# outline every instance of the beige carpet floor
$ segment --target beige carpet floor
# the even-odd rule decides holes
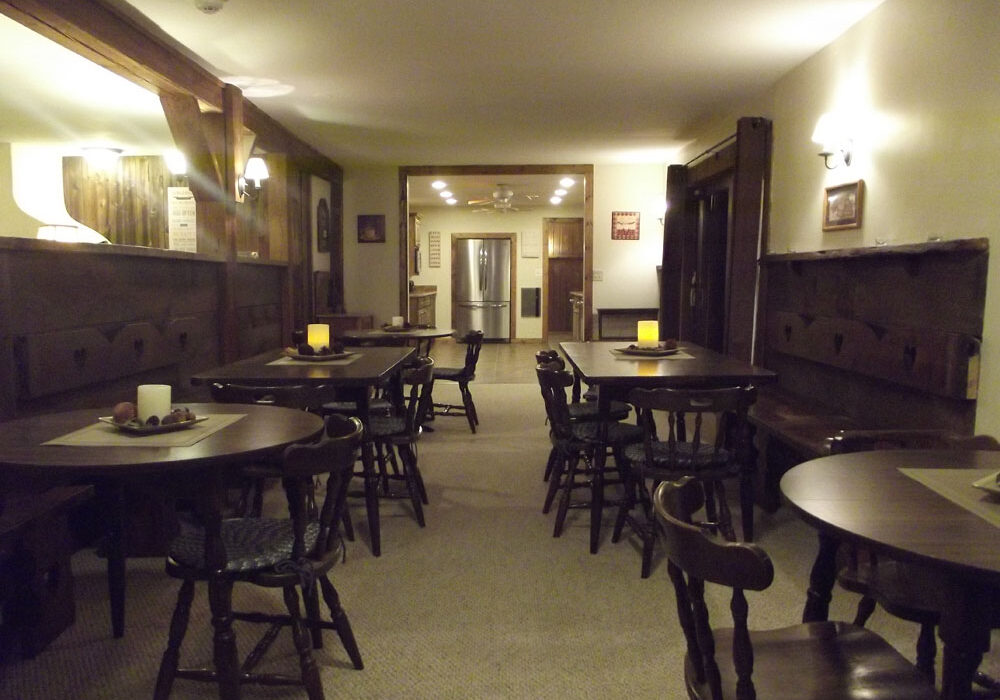
[[[464,698],[683,698],[683,641],[676,620],[673,595],[661,557],[650,579],[641,580],[635,542],[610,543],[610,509],[599,553],[589,554],[587,512],[572,510],[565,534],[552,538],[553,516],[540,513],[545,486],[541,477],[549,445],[537,385],[475,383],[472,388],[482,421],[480,431],[472,436],[463,418],[437,418],[434,431],[421,441],[419,458],[429,493],[426,528],[419,529],[405,501],[385,502],[382,513],[383,555],[377,558],[369,552],[362,504],[352,507],[358,535],[334,578],[354,629],[367,667],[354,671],[334,634],[318,656],[328,698],[417,699]],[[0,663],[0,698],[51,700],[55,698],[131,698],[150,697],[178,584],[164,576],[160,559],[135,559],[128,562],[127,632],[124,640],[110,638],[103,563],[90,549],[74,556],[78,605],[77,622],[35,659]],[[757,514],[758,539],[775,561],[777,576],[769,591],[750,595],[751,626],[763,628],[795,623],[799,618],[815,543],[814,533],[785,508],[773,515]],[[188,662],[210,663],[211,649],[205,591],[200,590],[183,653]],[[917,629],[877,611],[871,625],[912,659]],[[236,591],[236,606],[281,610],[280,594],[245,587]],[[271,667],[297,671],[287,632],[266,660]],[[173,698],[215,698],[213,687],[178,680]],[[246,688],[244,698],[305,697],[300,689]],[[832,617],[852,618],[855,597],[840,591],[834,598]],[[237,627],[241,649],[252,645],[253,625]],[[727,612],[728,600],[722,591],[711,591],[713,608]],[[268,504],[280,501],[281,493],[271,492]],[[436,399],[444,399],[448,390],[438,388]]]

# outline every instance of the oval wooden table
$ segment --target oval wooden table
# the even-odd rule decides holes
[[[941,612],[939,634],[943,642],[942,697],[950,700],[972,698],[972,678],[990,644],[990,628],[1000,609],[1000,499],[970,486],[977,478],[1000,471],[1000,451],[881,450],[829,456],[801,463],[784,474],[780,489],[791,507],[819,533],[820,547],[811,575],[803,621],[825,620],[836,573],[835,553],[841,541],[853,542],[871,550],[925,566],[939,574],[948,589],[946,606]]]
[[[43,444],[95,425],[98,417],[110,415],[110,409],[86,409],[22,418],[0,423],[0,483],[34,483],[42,485],[70,481],[93,481],[107,495],[108,577],[114,636],[121,637],[124,631],[125,563],[122,542],[122,488],[125,483],[163,484],[195,497],[206,533],[206,559],[221,571],[225,561],[220,534],[225,470],[247,460],[277,455],[290,443],[313,439],[321,433],[324,423],[319,416],[299,410],[257,405],[207,403],[186,405],[198,416],[240,416],[190,445],[160,446],[149,445],[150,436],[130,437],[127,446],[85,444],[63,445]],[[210,578],[209,587],[214,626],[216,667],[228,680],[219,688],[224,697],[238,697],[239,689],[235,637],[231,627],[231,585]],[[168,435],[180,435],[194,429],[179,430]]]

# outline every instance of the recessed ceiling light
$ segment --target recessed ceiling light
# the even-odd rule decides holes
[[[565,177],[560,180],[560,185],[565,188],[571,187],[575,184],[575,180],[569,177]]]
[[[457,199],[456,199],[452,197],[452,198],[447,199],[446,202],[449,205],[454,205],[457,203]]]
[[[439,193],[441,197],[446,199],[452,197],[453,193],[447,190],[443,190]]]
[[[445,182],[441,180],[437,180],[433,182],[432,181],[431,185],[434,189],[439,190],[443,189],[447,186]]]
[[[549,200],[551,204],[556,205],[560,204],[562,202],[562,198],[558,196],[552,196]]]
[[[560,197],[564,196],[569,192],[565,189],[561,188],[554,191],[555,195]]]

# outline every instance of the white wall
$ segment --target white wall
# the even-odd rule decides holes
[[[0,143],[0,223],[0,236],[36,238],[38,228],[43,222],[29,216],[22,211],[13,198],[13,179],[11,149],[11,143]]]
[[[618,308],[659,307],[656,269],[662,258],[663,225],[659,220],[664,214],[666,166],[661,164],[595,165],[594,210],[594,295],[593,308]],[[639,240],[611,240],[611,219],[613,211],[640,211]]]
[[[376,324],[386,322],[399,313],[398,285],[399,269],[398,173],[395,166],[365,169],[352,169],[344,172],[344,270],[345,304],[348,313],[372,313]],[[357,243],[357,217],[357,215],[385,214],[386,238],[385,243]]]
[[[785,76],[767,92],[693,135],[696,139],[681,156],[681,162],[734,130],[738,116],[763,115],[774,121],[774,141],[769,252],[804,251],[875,245],[877,240],[892,244],[924,241],[932,236],[948,239],[988,237],[994,247],[1000,239],[1000,95],[1000,51],[996,51],[996,38],[1000,33],[1000,1],[974,0],[954,4],[928,0],[889,0],[836,41]],[[1000,258],[994,250],[989,268],[976,431],[1000,435],[1000,323],[997,319],[1000,308]],[[854,120],[855,155],[851,167],[825,170],[810,137],[821,113],[842,111]],[[825,186],[864,179],[866,195],[861,229],[826,233],[821,230],[822,197]]]
[[[604,279],[594,283],[594,308],[658,307],[656,268],[662,256],[662,214],[666,176],[665,164],[631,164],[623,165],[595,165],[593,194],[594,208],[594,268]],[[345,297],[348,312],[374,314],[377,323],[397,313],[398,239],[397,215],[398,176],[396,168],[345,171],[344,199],[345,271]],[[541,258],[521,258],[520,237],[528,231],[541,235],[541,218],[583,215],[555,208],[528,212],[510,212],[504,215],[464,214],[432,208],[421,212],[420,241],[423,260],[421,275],[414,278],[415,284],[438,286],[436,314],[439,324],[450,323],[450,233],[495,232],[518,233],[517,267],[518,271],[517,288],[541,286]],[[356,214],[386,213],[387,237],[386,244],[357,244]],[[640,237],[638,241],[611,241],[611,213],[615,211],[640,211]],[[516,309],[516,338],[537,338],[541,336],[541,319],[522,318]],[[428,232],[439,231],[442,235],[442,262],[437,270],[428,267]]]

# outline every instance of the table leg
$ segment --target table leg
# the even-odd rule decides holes
[[[124,540],[124,485],[119,480],[100,481],[95,488],[105,519],[105,543],[107,562],[107,579],[113,637],[120,638],[124,636],[125,604],[125,563]]]
[[[359,392],[357,402],[358,416],[361,421],[365,431],[361,447],[361,452],[366,510],[373,555],[377,557],[381,555],[380,521],[378,483],[378,475],[375,466],[374,444],[369,432],[370,414],[369,393],[367,388]],[[393,396],[391,400],[395,401],[397,397]]]
[[[802,618],[803,622],[824,621],[828,619],[829,607],[836,574],[836,554],[839,547],[839,541],[828,534],[821,532],[818,537],[819,545],[817,556],[810,573],[810,582]]]
[[[604,477],[608,440],[608,424],[610,413],[610,392],[606,390],[598,393],[599,437],[598,444],[594,451],[592,468],[594,472],[591,483],[590,542],[590,552],[595,555],[599,549],[600,531],[603,517],[604,497]]]
[[[943,643],[942,660],[941,697],[946,700],[971,700],[973,680],[984,654],[990,647],[990,620],[995,619],[994,608],[995,590],[975,586],[959,580],[949,580],[949,588],[939,625],[939,635]]]

